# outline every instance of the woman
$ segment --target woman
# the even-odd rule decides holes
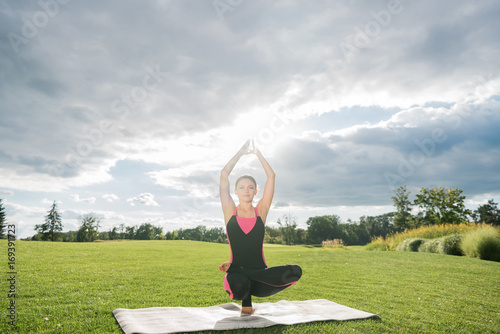
[[[265,231],[265,223],[272,201],[274,193],[275,175],[274,171],[256,147],[251,148],[248,140],[222,170],[220,182],[220,196],[226,229],[231,252],[231,261],[223,263],[219,266],[219,270],[226,273],[224,279],[224,288],[233,300],[242,300],[242,314],[253,314],[254,310],[252,306],[251,296],[266,297],[276,293],[296,283],[303,273],[298,265],[289,265],[267,268],[263,252],[263,243]],[[255,180],[252,176],[244,175],[237,179],[235,186],[235,193],[240,201],[237,207],[230,194],[230,187],[229,176],[240,157],[247,154],[255,154],[261,162],[267,177],[262,198],[254,208],[253,200],[257,192],[257,185]]]

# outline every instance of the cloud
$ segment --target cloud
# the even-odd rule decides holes
[[[91,214],[96,216],[100,218],[104,221],[106,220],[115,221],[125,221],[129,218],[124,215],[117,213],[113,211],[105,210],[85,210],[69,209],[64,211],[64,217],[67,219],[79,219],[83,216],[87,214]]]
[[[418,191],[420,187],[441,186],[463,189],[466,194],[473,196],[483,192],[495,192],[500,182],[497,171],[500,167],[499,149],[500,139],[498,132],[500,103],[496,97],[485,101],[476,101],[467,105],[454,105],[448,108],[419,107],[401,111],[393,115],[389,120],[373,124],[360,125],[325,133],[306,133],[304,137],[297,138],[282,146],[275,158],[278,173],[277,188],[280,205],[284,203],[318,206],[347,205],[384,205],[388,203],[396,187],[406,184],[414,191]]]
[[[68,197],[73,201],[77,203],[87,203],[91,204],[96,202],[96,198],[95,197],[81,198],[80,197],[78,194],[73,194]]]
[[[132,223],[143,217],[132,207],[137,203],[157,203],[152,195],[169,210],[168,224],[198,222],[176,205],[204,198],[213,206],[217,196],[217,173],[249,136],[253,136],[276,168],[278,206],[295,209],[346,205],[385,205],[391,196],[390,188],[404,182],[415,188],[433,183],[440,185],[460,185],[473,193],[493,193],[498,187],[497,178],[498,116],[500,34],[490,33],[498,30],[499,2],[418,1],[344,2],[244,1],[220,17],[212,2],[170,1],[141,3],[112,0],[61,3],[55,13],[28,38],[22,27],[44,8],[37,2],[10,1],[0,8],[0,52],[0,176],[0,188],[15,191],[11,199],[29,208],[31,196],[19,195],[27,191],[41,198],[64,198],[76,194],[88,194],[86,198],[74,197],[65,209],[70,210],[81,201],[94,201],[93,208],[104,210],[111,200]],[[246,156],[235,168],[234,176],[246,171],[256,175],[261,186],[265,177],[258,162]],[[113,167],[130,160],[138,165],[124,164],[121,176]],[[355,53],[347,57],[341,48],[348,44]],[[12,33],[25,39],[13,46]],[[288,122],[272,122],[277,114]],[[143,189],[144,193],[134,198],[135,189]],[[141,163],[156,165],[141,170]]]
[[[150,193],[141,193],[139,196],[128,198],[127,201],[131,206],[135,206],[135,202],[141,203],[147,206],[159,206],[159,205],[154,199],[154,195]]]
[[[0,195],[9,196],[13,196],[14,194],[14,192],[9,190],[0,190]]]
[[[171,168],[167,170],[155,171],[147,174],[158,184],[168,189],[178,190],[187,193],[188,196],[193,197],[218,196],[218,191],[220,175],[220,170],[215,171],[207,169],[208,166],[203,166],[203,164],[193,163],[195,164],[188,164],[181,168]]]
[[[38,207],[34,206],[29,206],[17,204],[18,203],[5,202],[5,206],[8,210],[9,216],[9,220],[16,221],[20,220],[19,217],[39,218],[40,221],[43,221],[43,218],[46,214],[48,210],[47,208]],[[53,202],[49,203],[52,204]]]
[[[57,206],[58,205],[59,205],[63,203],[62,201],[56,200],[52,200],[45,198],[41,200],[41,203],[47,205],[52,205],[55,201]]]
[[[76,2],[60,7],[57,14],[16,54],[8,39],[3,39],[1,66],[9,70],[2,73],[0,88],[3,94],[1,134],[6,146],[1,155],[8,163],[7,174],[17,173],[5,184],[15,189],[26,189],[31,184],[19,175],[37,175],[37,179],[47,179],[53,189],[99,183],[109,180],[105,167],[132,153],[130,147],[145,146],[151,159],[166,147],[153,144],[164,141],[172,151],[162,160],[175,160],[181,144],[172,139],[194,135],[232,124],[239,116],[256,110],[269,108],[302,118],[344,107],[377,105],[407,107],[433,100],[452,101],[470,91],[474,76],[498,75],[487,66],[498,56],[498,50],[487,46],[497,44],[499,37],[486,31],[495,31],[497,4],[472,5],[468,4],[401,2],[402,10],[390,18],[366,47],[361,47],[351,63],[347,63],[339,47],[344,40],[375,19],[373,13],[387,11],[388,3],[352,4],[321,2],[311,4],[254,2],[238,6],[221,20],[212,4],[156,3],[140,4],[112,1],[107,3],[90,2],[83,5]],[[31,17],[43,8],[37,5],[16,3],[5,7],[6,20],[0,27],[2,35],[14,32],[22,35],[23,17]],[[37,57],[41,50],[51,50],[48,57]],[[197,21],[197,26],[185,27],[185,21]],[[442,61],[455,67],[445,72]],[[31,189],[42,189],[47,184],[39,184]],[[66,31],[63,35],[58,33],[63,25]],[[142,24],[144,16],[148,18],[148,25]]]
[[[109,202],[112,202],[117,200],[120,198],[117,195],[113,194],[105,194],[101,197],[103,198]]]

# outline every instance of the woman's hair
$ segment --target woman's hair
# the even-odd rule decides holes
[[[241,181],[243,179],[248,179],[254,183],[255,187],[257,187],[257,183],[254,177],[253,177],[250,175],[246,174],[241,176],[236,180],[235,187],[236,190],[237,188],[237,186],[240,180]]]

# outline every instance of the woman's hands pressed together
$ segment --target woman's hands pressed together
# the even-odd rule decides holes
[[[258,149],[256,147],[253,139],[248,139],[245,143],[240,149],[239,151],[241,155],[253,154],[257,154]]]

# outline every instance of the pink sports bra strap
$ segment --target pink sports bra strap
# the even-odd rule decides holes
[[[233,216],[236,216],[237,212],[237,207],[236,205],[234,212],[233,211]],[[260,216],[258,211],[256,207],[254,209],[256,213],[257,218],[259,216]]]

